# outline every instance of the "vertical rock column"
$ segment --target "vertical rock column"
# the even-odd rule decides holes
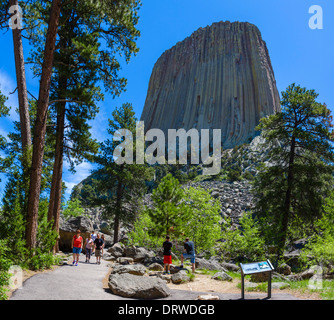
[[[145,131],[155,127],[164,131],[167,137],[168,129],[221,129],[223,148],[230,148],[249,141],[255,134],[255,129],[261,117],[274,113],[280,109],[280,102],[273,71],[267,48],[257,27],[249,23],[240,23],[220,22],[208,27],[199,29],[190,36],[162,54],[154,66],[150,81],[146,100],[141,119],[145,124]]]

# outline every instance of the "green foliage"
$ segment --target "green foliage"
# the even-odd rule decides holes
[[[63,216],[67,219],[71,217],[78,217],[83,215],[84,214],[84,210],[81,205],[81,203],[79,199],[73,199],[75,200],[71,200],[67,201],[66,205],[63,211]]]
[[[1,94],[1,90],[0,92],[0,118],[8,115],[9,111],[9,109],[10,108],[6,107],[5,102],[7,101],[7,97]],[[9,165],[7,164],[6,163],[6,159],[3,159],[0,155],[0,173],[3,173],[7,167]],[[5,148],[7,143],[6,138],[0,135],[0,151],[3,151]],[[1,178],[0,181],[1,183]]]
[[[262,135],[265,139],[264,145],[269,148],[268,161],[270,165],[263,165],[254,182],[254,193],[256,200],[256,207],[255,212],[264,226],[264,234],[268,237],[265,241],[269,244],[276,244],[279,248],[278,255],[283,254],[291,226],[295,221],[310,224],[323,215],[323,204],[332,183],[333,161],[333,128],[331,114],[326,105],[316,102],[318,95],[314,90],[308,90],[292,83],[282,95],[282,111],[262,119],[257,129],[262,131]]]
[[[234,167],[236,168],[232,168],[228,171],[227,176],[227,178],[228,180],[233,182],[234,181],[239,181],[243,178],[241,178],[242,171],[240,167]]]
[[[29,259],[29,268],[32,270],[40,270],[49,269],[54,265],[58,265],[60,261],[60,257],[55,256],[51,253],[43,253],[40,249],[36,249],[36,251],[34,255]]]
[[[150,230],[154,230],[155,226],[150,217],[147,210],[143,210],[138,214],[131,231],[128,235],[129,243],[136,246],[141,246],[149,248],[156,248],[161,247],[165,237],[160,236],[156,236],[151,234]]]
[[[114,241],[119,242],[118,235],[120,223],[128,224],[133,222],[140,207],[141,200],[147,189],[145,181],[152,179],[153,173],[151,169],[145,164],[140,164],[118,163],[114,156],[115,150],[119,150],[121,147],[116,139],[106,139],[101,145],[99,154],[95,159],[99,167],[96,173],[100,174],[100,180],[94,180],[94,182],[98,197],[93,201],[93,205],[98,205],[102,207],[104,217],[109,220],[113,219],[114,231]],[[131,104],[127,103],[120,108],[116,108],[112,114],[113,118],[109,120],[108,134],[112,137],[120,130],[124,129],[128,130],[127,132],[132,134],[132,141],[121,141],[125,144],[125,148],[130,147],[135,149],[136,143],[136,118]],[[123,148],[121,152],[121,156],[125,153]]]
[[[170,174],[169,174],[163,178],[157,188],[152,193],[153,208],[147,208],[147,211],[154,225],[154,229],[151,230],[152,235],[158,236],[165,236],[169,234],[176,238],[185,232],[185,223],[190,219],[190,212],[183,200],[185,194],[183,190],[180,186],[179,181]]]
[[[216,242],[221,238],[221,227],[219,223],[221,219],[220,213],[221,207],[220,202],[212,198],[210,192],[202,188],[194,188],[192,187],[185,191],[185,195],[184,199],[190,212],[190,216],[186,222],[185,234],[194,241],[196,249],[199,252],[207,251],[213,254],[215,249]]]
[[[152,208],[147,208],[139,214],[134,224],[133,230],[129,235],[129,239],[132,244],[154,248],[161,247],[167,233],[175,242],[182,242],[187,235],[190,238],[194,241],[197,252],[208,252],[213,253],[215,248],[216,242],[221,238],[221,228],[219,222],[221,219],[219,202],[211,197],[210,192],[200,188],[181,189],[178,180],[169,174],[163,178],[158,186],[154,191],[152,196],[153,204]]]
[[[331,196],[327,198],[324,206],[325,215],[315,223],[314,229],[313,233],[308,242],[302,251],[302,255],[304,262],[308,264],[309,266],[314,265],[320,265],[327,268],[333,268],[334,264],[334,191],[332,191]],[[333,269],[328,271],[334,271]],[[308,258],[311,257],[311,260]]]
[[[263,260],[266,256],[264,239],[260,232],[259,224],[257,220],[253,218],[251,213],[245,213],[240,220],[241,229],[232,229],[232,223],[230,219],[226,223],[222,232],[222,242],[219,243],[219,247],[222,253],[224,260],[251,261]]]
[[[7,287],[9,284],[10,275],[8,271],[12,263],[11,262],[8,258],[8,253],[10,250],[6,241],[4,240],[0,240],[0,300],[4,300],[8,299],[6,294],[8,290]]]

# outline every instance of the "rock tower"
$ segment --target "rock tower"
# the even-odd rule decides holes
[[[145,124],[145,131],[154,128],[158,128],[164,131],[166,135],[168,129],[222,129],[222,143],[224,148],[230,148],[247,142],[255,136],[255,128],[258,124],[261,117],[272,114],[280,109],[280,100],[267,47],[258,28],[250,23],[231,22],[219,22],[205,28],[201,28],[184,40],[162,54],[154,66],[150,81],[146,100],[141,119]]]

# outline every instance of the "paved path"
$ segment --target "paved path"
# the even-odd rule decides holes
[[[110,291],[103,288],[102,282],[108,271],[108,262],[102,260],[100,265],[93,263],[87,264],[83,262],[86,259],[82,256],[78,266],[66,265],[58,268],[51,272],[37,274],[25,281],[22,288],[15,291],[9,300],[82,300],[94,298],[94,300],[130,300],[112,294]],[[201,294],[209,294],[205,293],[179,290],[172,290],[171,296],[162,300],[194,300]],[[240,294],[232,294],[210,293],[219,296],[221,300],[235,300],[240,299]],[[295,297],[288,294],[273,294],[272,300],[299,300]],[[246,299],[261,299],[265,298],[265,294],[246,293]],[[90,260],[95,262],[95,256]]]

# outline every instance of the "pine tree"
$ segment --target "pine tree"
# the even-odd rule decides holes
[[[68,160],[74,173],[76,165],[85,160],[91,160],[92,154],[96,153],[98,148],[96,141],[91,138],[88,122],[94,118],[98,111],[97,102],[104,98],[99,86],[102,79],[106,91],[115,96],[119,95],[125,88],[126,80],[119,77],[120,64],[117,59],[117,54],[124,54],[127,62],[138,50],[135,41],[139,33],[135,26],[138,20],[137,14],[138,6],[138,1],[115,1],[106,5],[106,2],[77,1],[65,3],[62,7],[58,32],[59,40],[56,45],[54,64],[54,74],[51,84],[51,108],[56,119],[56,136],[55,157],[48,215],[49,221],[54,220],[54,228],[58,232],[61,203],[63,162]],[[30,42],[36,48],[29,60],[33,64],[36,75],[40,73],[42,57],[41,52],[44,45],[43,29],[36,30],[30,27]],[[31,9],[43,20],[47,20],[49,13],[48,7],[41,3]],[[30,20],[30,24],[36,23],[34,20]],[[106,45],[101,44],[106,40]],[[54,251],[58,251],[57,245]]]
[[[108,139],[101,144],[99,155],[96,157],[96,161],[99,166],[98,172],[100,177],[99,180],[95,180],[96,188],[100,196],[95,200],[95,204],[102,207],[104,217],[113,220],[114,234],[114,244],[120,240],[120,223],[126,224],[133,222],[141,204],[142,198],[147,189],[145,181],[152,179],[152,171],[146,164],[128,164],[126,163],[118,164],[114,156],[115,149],[118,148],[119,142]],[[113,138],[118,130],[125,129],[132,133],[133,139],[133,149],[135,149],[136,120],[132,106],[128,103],[112,112],[113,118],[109,120],[108,134]]]
[[[314,91],[292,84],[282,95],[282,111],[262,119],[257,129],[261,130],[265,140],[265,144],[270,146],[269,159],[269,165],[263,167],[255,181],[256,211],[259,217],[263,218],[270,235],[275,236],[273,240],[278,246],[278,257],[282,256],[288,235],[289,225],[293,220],[299,218],[305,221],[313,221],[322,215],[323,202],[327,195],[332,181],[333,163],[333,128],[330,110],[325,105],[316,101],[318,94]]]
[[[167,174],[161,181],[157,188],[152,193],[153,208],[148,208],[148,213],[155,227],[151,232],[154,236],[159,236],[171,234],[175,237],[180,236],[185,230],[185,225],[188,220],[190,212],[188,207],[183,200],[185,193],[181,187],[179,181],[170,174]]]

